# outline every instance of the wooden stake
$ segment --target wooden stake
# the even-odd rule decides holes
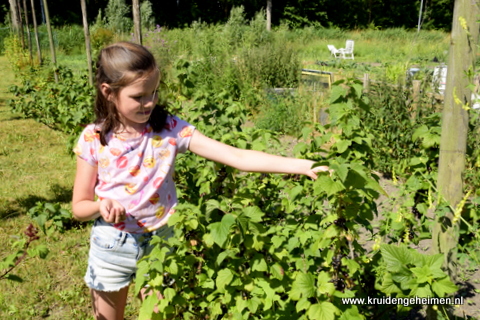
[[[471,92],[468,85],[473,81],[465,75],[473,72],[479,33],[479,26],[477,19],[480,12],[476,2],[469,0],[455,0],[449,55],[444,104],[442,116],[442,124],[438,178],[438,189],[441,196],[454,208],[460,203],[463,197],[463,183],[462,174],[465,168],[466,144],[469,120],[467,108],[471,100]],[[433,250],[437,253],[443,253],[445,260],[444,264],[455,283],[456,274],[457,250],[459,236],[459,226],[460,220],[454,218],[454,214],[450,211],[443,218],[438,218],[432,230]]]
[[[88,65],[89,77],[89,84],[93,86],[93,63],[91,53],[91,44],[89,30],[87,18],[86,4],[85,0],[80,0],[81,2],[82,17],[84,29],[85,44],[87,60]]]
[[[40,66],[42,63],[42,56],[39,38],[38,31],[36,16],[36,13],[34,4],[34,0],[31,0],[32,15],[33,21],[35,38],[36,42],[37,52],[38,62]]]
[[[140,7],[139,0],[133,0],[133,6],[132,4],[133,10],[134,31],[135,40],[138,44],[142,45],[142,37],[141,24],[141,20]]]
[[[43,0],[45,15],[47,28],[49,39],[50,47],[52,62],[54,66],[55,70],[54,71],[55,82],[59,83],[58,82],[58,73],[56,69],[57,63],[56,58],[55,49],[52,32],[50,22],[49,11],[48,7],[47,0]]]

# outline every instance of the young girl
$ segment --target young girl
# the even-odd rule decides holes
[[[312,167],[314,161],[276,156],[260,152],[235,148],[206,137],[192,125],[168,113],[164,106],[157,106],[158,99],[157,90],[160,79],[160,74],[153,55],[144,47],[133,43],[121,42],[105,47],[100,53],[97,61],[95,114],[97,120],[85,128],[74,151],[77,155],[77,169],[72,202],[74,218],[83,221],[95,219],[90,238],[91,245],[85,281],[91,290],[95,319],[123,320],[129,284],[136,271],[136,263],[149,249],[149,241],[153,234],[169,238],[173,233],[167,224],[177,202],[174,183],[172,179],[176,154],[188,150],[208,159],[228,165],[243,171],[277,173],[303,174],[315,179],[318,171],[327,171],[327,167]]]

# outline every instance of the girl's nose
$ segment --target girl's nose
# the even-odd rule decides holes
[[[157,95],[156,91],[153,95],[149,96],[144,96],[142,99],[142,104],[145,106],[149,106],[151,104],[155,104],[157,99]]]

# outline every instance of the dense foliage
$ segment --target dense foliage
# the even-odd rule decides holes
[[[277,26],[283,23],[296,27],[313,26],[334,27],[348,29],[372,27],[377,28],[402,28],[412,29],[417,27],[421,1],[389,0],[376,1],[366,0],[344,0],[340,1],[332,0],[311,1],[303,0],[281,0],[272,2],[272,23]],[[228,20],[230,11],[233,7],[243,6],[249,19],[253,18],[255,14],[266,7],[267,1],[258,1],[254,0],[244,1],[228,0],[220,1],[194,0],[183,1],[169,0],[167,1],[150,1],[155,24],[170,27],[181,27],[190,26],[194,21],[210,23],[223,23]],[[451,26],[454,0],[433,0],[424,2],[421,22],[424,28],[450,30]],[[48,0],[50,15],[54,25],[75,24],[82,25],[80,1],[55,0]],[[89,21],[93,22],[101,10],[104,14],[113,6],[108,2],[121,4],[122,0],[97,0],[89,2],[87,8]],[[127,12],[116,11],[131,17],[130,1],[127,5]],[[38,21],[42,21],[41,9],[37,7]],[[6,14],[6,10],[0,13]],[[144,3],[149,1],[140,1]]]

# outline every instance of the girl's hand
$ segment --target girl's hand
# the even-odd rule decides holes
[[[320,172],[329,172],[330,174],[331,175],[333,171],[331,168],[330,170],[328,166],[317,166],[319,167],[315,167],[309,170],[306,174],[308,176],[314,180],[316,180],[318,177],[317,173]]]
[[[118,223],[124,221],[126,218],[126,214],[125,209],[120,203],[115,200],[111,199],[103,199],[100,203],[100,213],[104,220],[109,223]]]

